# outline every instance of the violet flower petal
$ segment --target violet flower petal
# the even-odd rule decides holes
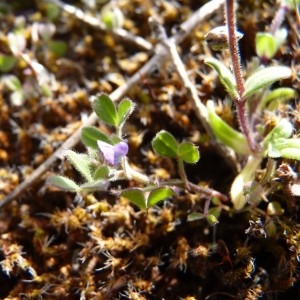
[[[97,142],[98,146],[104,157],[107,162],[112,165],[117,165],[120,161],[121,157],[125,156],[128,152],[128,147],[127,143],[122,141],[115,145],[114,146],[112,145],[99,140]]]

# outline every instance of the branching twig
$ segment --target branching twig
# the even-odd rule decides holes
[[[95,124],[98,119],[94,112],[92,113],[84,123],[41,165],[23,182],[14,189],[13,192],[0,201],[0,208],[6,205],[21,194],[31,185],[41,178],[41,175],[45,173],[55,162],[60,155],[62,151],[74,147],[79,141],[82,128],[89,125]],[[197,25],[211,14],[219,9],[224,2],[223,0],[212,0],[202,7],[196,12],[185,22],[181,26],[182,30],[175,35],[174,40],[176,43],[182,41],[193,29]],[[120,87],[110,94],[110,98],[114,101],[118,100],[125,95],[125,94],[132,86],[140,81],[140,78],[149,73],[152,69],[153,65],[159,64],[159,63],[168,53],[167,49],[162,49],[162,51],[156,54],[137,72],[129,79],[126,82],[126,84]],[[195,22],[196,18],[198,22]]]

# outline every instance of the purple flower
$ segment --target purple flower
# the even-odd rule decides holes
[[[125,156],[128,152],[128,145],[127,143],[122,141],[116,144],[117,145],[112,145],[99,140],[97,142],[98,146],[104,157],[107,162],[112,165],[117,165],[120,161],[121,157]]]

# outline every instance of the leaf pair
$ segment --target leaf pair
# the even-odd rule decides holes
[[[123,99],[119,104],[117,108],[114,103],[108,95],[104,94],[100,94],[93,102],[93,108],[100,120],[109,125],[118,128],[122,126],[127,118],[133,112],[134,106],[131,100],[127,99]]]
[[[168,187],[157,187],[159,188],[155,188],[149,193],[144,192],[143,190],[138,188],[128,189],[121,192],[121,196],[128,199],[130,201],[141,209],[147,209],[157,204],[157,203],[170,197],[176,195],[175,191],[172,188]]]
[[[181,159],[187,163],[196,163],[200,157],[198,149],[195,145],[189,142],[184,142],[178,143],[172,134],[164,130],[163,130],[158,133],[152,141],[152,146],[155,152],[160,155],[166,157]]]

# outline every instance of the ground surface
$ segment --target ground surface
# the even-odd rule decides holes
[[[100,192],[88,195],[78,202],[71,193],[66,193],[45,185],[45,180],[54,173],[63,174],[80,181],[80,177],[67,162],[56,159],[46,171],[0,211],[0,299],[300,299],[299,266],[300,249],[299,242],[299,214],[289,212],[285,199],[286,195],[280,187],[271,197],[279,201],[285,212],[279,216],[268,216],[265,201],[255,209],[247,209],[239,213],[233,212],[230,201],[222,203],[229,211],[223,210],[217,226],[211,226],[204,220],[187,223],[187,216],[192,212],[202,212],[208,195],[183,191],[176,197],[146,212],[138,210],[127,201],[108,192]],[[191,182],[214,189],[227,196],[237,171],[212,145],[199,120],[190,97],[183,86],[172,62],[168,59],[150,64],[147,73],[136,73],[152,56],[157,38],[151,34],[148,20],[153,14],[160,17],[168,35],[180,34],[179,26],[207,1],[135,1],[119,0],[119,5],[125,17],[123,29],[144,39],[145,43],[122,36],[119,31],[102,30],[89,22],[88,16],[98,16],[102,4],[93,8],[84,1],[67,1],[86,13],[82,21],[78,15],[38,1],[0,2],[0,54],[17,57],[13,67],[1,70],[3,79],[14,74],[21,84],[21,92],[14,94],[2,80],[0,84],[0,199],[8,195],[51,155],[81,124],[91,112],[91,97],[100,92],[111,93],[127,84],[134,73],[138,74],[126,95],[136,103],[136,107],[125,129],[130,148],[128,157],[133,165],[159,181],[178,178],[177,166],[172,159],[160,158],[151,151],[151,140],[160,129],[168,130],[179,140],[190,140],[199,146],[201,158],[198,164],[187,167],[187,176]],[[213,71],[203,64],[204,57],[214,55],[230,66],[229,53],[211,51],[204,42],[204,36],[211,28],[224,24],[223,8],[220,7],[186,35],[178,48],[181,59],[203,102],[212,99],[219,103],[219,113],[231,125],[238,127],[234,111],[226,99],[226,93]],[[241,1],[237,15],[239,28],[246,35],[240,42],[243,65],[247,65],[256,56],[254,43],[255,31],[267,31],[279,6],[272,1],[254,1]],[[288,30],[287,41],[270,63],[297,67],[299,56],[295,12],[290,9],[285,16],[284,25]],[[7,34],[19,31],[23,37],[20,41],[19,52],[12,53]],[[296,131],[300,125],[296,98],[289,104],[295,112],[292,118]],[[266,235],[266,227],[270,219],[275,227],[275,235]],[[133,182],[117,182],[113,188],[136,186]],[[284,85],[298,89],[296,78],[286,81]],[[294,161],[287,161],[296,173],[299,165]],[[81,143],[71,146],[79,152],[84,150]],[[244,164],[244,158],[238,158],[237,165]],[[107,133],[110,128],[100,125]]]

